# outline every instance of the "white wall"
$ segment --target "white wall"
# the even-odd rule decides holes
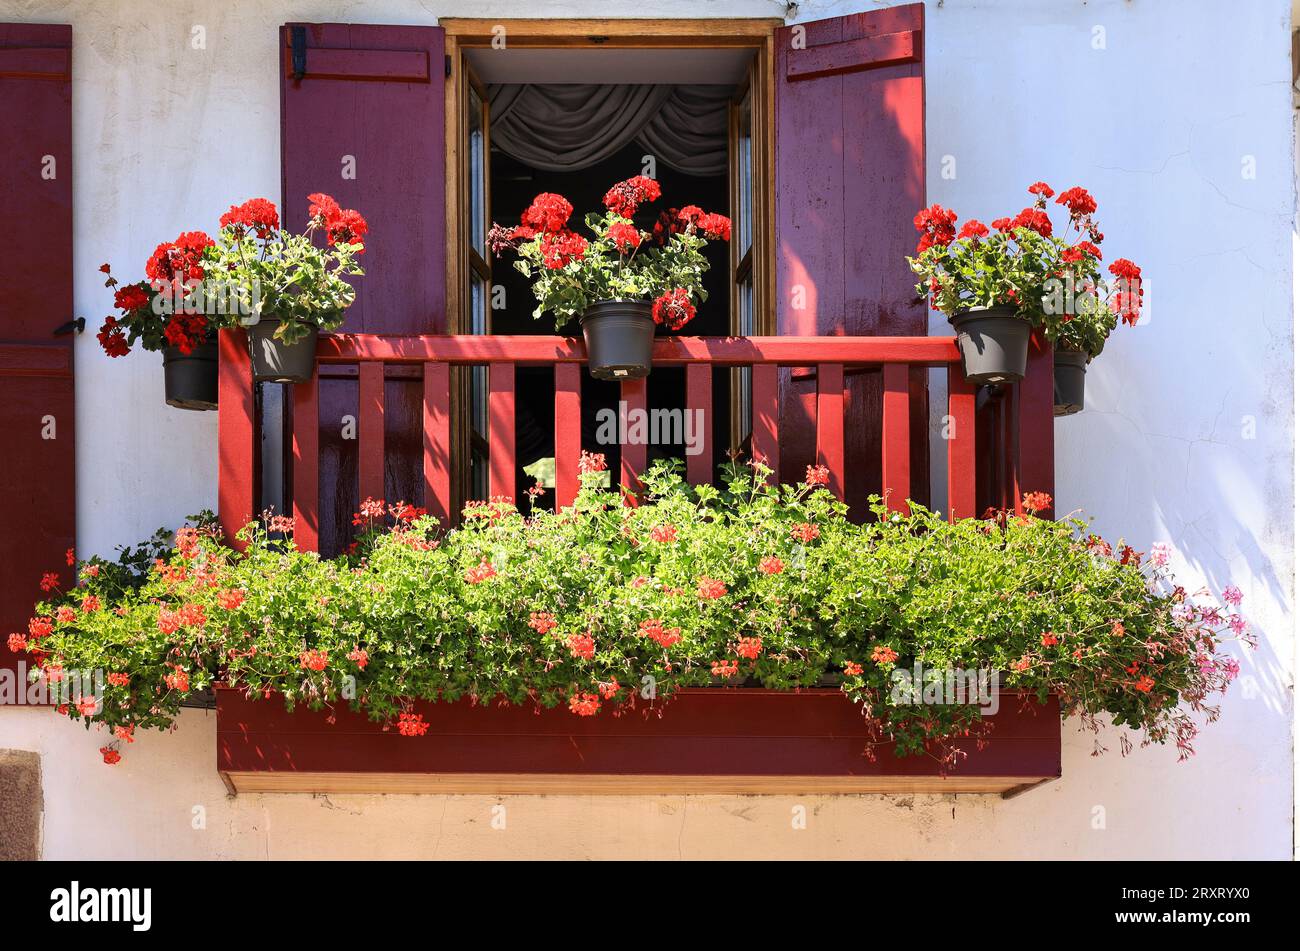
[[[98,763],[99,737],[41,711],[0,708],[0,747],[38,750],[44,759],[46,857],[526,856],[826,855],[876,857],[1286,857],[1292,851],[1293,489],[1293,157],[1287,0],[1090,0],[933,0],[927,3],[927,122],[930,198],[985,219],[1018,209],[1027,183],[1084,184],[1099,196],[1107,252],[1138,260],[1148,278],[1149,324],[1120,331],[1088,376],[1088,412],[1057,423],[1057,510],[1087,509],[1107,535],[1123,534],[1139,549],[1164,539],[1178,548],[1175,566],[1191,585],[1237,583],[1261,641],[1192,762],[1179,765],[1169,749],[1143,751],[1092,758],[1090,737],[1066,728],[1064,780],[1012,801],[986,797],[719,798],[607,800],[557,797],[513,799],[506,832],[489,828],[490,799],[478,797],[227,797],[216,775],[213,715],[187,711],[175,735],[142,737],[114,769]],[[0,0],[0,19],[73,23],[77,306],[94,324],[110,303],[95,270],[105,260],[125,271],[185,226],[212,221],[234,199],[279,193],[277,26],[287,20],[434,24],[438,16],[772,16],[785,6],[768,0],[523,2],[336,2]],[[80,554],[103,553],[215,503],[215,416],[166,409],[156,355],[142,353],[110,363],[89,333],[78,341],[78,530]],[[801,21],[875,7],[872,0],[801,4]],[[807,831],[790,830],[790,807],[800,800],[811,806]],[[207,52],[188,48],[195,24],[207,28]],[[206,830],[191,829],[193,807],[206,808]],[[939,175],[944,155],[956,159],[956,179]]]

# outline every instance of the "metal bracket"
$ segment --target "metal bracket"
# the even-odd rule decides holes
[[[84,331],[86,322],[84,317],[77,317],[66,322],[57,327],[53,332],[53,336],[62,336],[74,333],[80,334]]]
[[[292,76],[295,81],[301,81],[306,74],[306,28],[302,26],[292,26],[291,31]]]

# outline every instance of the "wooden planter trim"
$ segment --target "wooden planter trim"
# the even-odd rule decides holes
[[[341,706],[330,725],[327,711],[285,710],[280,700],[249,700],[236,690],[217,691],[218,770],[230,792],[655,795],[682,794],[997,793],[1008,797],[1060,776],[1060,708],[1053,698],[1045,706],[1005,691],[984,750],[967,745],[968,756],[950,776],[940,776],[935,761],[926,757],[894,758],[891,743],[877,745],[875,762],[861,755],[868,739],[858,709],[837,690],[781,691],[703,688],[687,690],[647,715],[644,709],[614,717],[607,712],[583,719],[562,708],[536,711],[526,706],[416,703],[415,708],[431,726],[424,737],[405,737]]]

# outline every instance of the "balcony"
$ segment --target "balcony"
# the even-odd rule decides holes
[[[784,693],[750,688],[701,688],[630,715],[577,718],[564,711],[459,703],[419,704],[432,729],[416,741],[396,735],[343,708],[332,717],[223,691],[218,701],[218,769],[231,791],[285,792],[628,793],[954,792],[1015,794],[1060,776],[1060,724],[1058,705],[1004,694],[991,739],[970,745],[957,773],[945,776],[928,757],[894,758],[888,746],[863,756],[869,739],[859,710],[837,689]],[[846,431],[847,379],[878,375],[879,488],[891,507],[902,509],[920,482],[954,519],[974,515],[988,505],[1018,510],[1022,490],[1052,491],[1052,353],[1036,339],[1025,381],[999,392],[977,391],[965,381],[953,337],[674,337],[656,341],[655,367],[684,367],[686,408],[702,410],[704,451],[686,460],[689,481],[712,481],[714,373],[750,367],[752,452],[780,472],[818,463],[829,468],[831,490],[844,495],[849,445],[863,434]],[[436,336],[330,335],[318,344],[318,377],[292,388],[292,508],[299,547],[316,548],[321,544],[320,375],[342,368],[356,379],[356,498],[383,498],[390,451],[385,443],[386,379],[396,367],[421,392],[420,498],[407,499],[452,525],[454,472],[453,367],[485,366],[488,431],[486,442],[489,495],[516,495],[516,369],[537,366],[554,368],[555,502],[569,505],[578,487],[585,350],[580,340],[549,336]],[[255,396],[242,331],[221,332],[219,518],[229,537],[258,511]],[[920,370],[937,368],[947,376],[942,438],[921,440],[931,455],[942,453],[942,466],[924,466],[915,458],[917,399],[929,399]],[[816,412],[811,431],[792,435],[782,425],[783,387],[804,387]],[[646,462],[645,445],[624,445],[616,481],[635,491]],[[629,410],[646,407],[646,381],[619,383]],[[808,458],[788,458],[795,435],[813,448]],[[928,485],[930,472],[940,472],[943,485]]]

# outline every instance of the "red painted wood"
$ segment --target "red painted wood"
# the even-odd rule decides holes
[[[1006,509],[1018,509],[1018,461],[1019,457],[1016,442],[1018,427],[1016,420],[1018,408],[1018,388],[1013,386],[1005,392],[1001,407],[1001,415],[1002,428],[1000,445],[1003,462],[1002,507]]]
[[[257,515],[254,395],[246,332],[241,329],[219,330],[218,355],[219,359],[218,480],[218,508],[221,527],[228,543],[241,550],[245,546],[235,538],[236,533]]]
[[[948,372],[948,405],[945,435],[947,450],[947,494],[950,519],[974,517],[976,513],[976,441],[975,388],[967,382],[959,365],[951,365]]]
[[[775,31],[775,162],[776,332],[793,336],[920,336],[927,332],[927,312],[905,258],[915,252],[914,214],[925,205],[924,90],[922,60],[881,65],[876,61],[900,41],[875,39],[893,34],[917,35],[912,52],[923,49],[924,7],[917,3],[801,24]],[[881,380],[876,374],[850,376],[846,405],[846,499],[858,509],[882,485],[879,418]],[[797,482],[813,452],[813,385],[782,374],[781,436],[784,480]],[[920,425],[913,438],[913,466],[929,471]],[[854,361],[829,354],[804,363]]]
[[[773,365],[801,366],[831,361],[847,365],[878,365],[894,362],[922,366],[945,366],[961,360],[953,337],[859,336],[763,336],[757,337],[664,337],[655,339],[653,358],[656,365],[684,365],[701,361],[717,366]],[[346,364],[364,360],[380,360],[391,364],[443,361],[455,364],[478,364],[502,361],[542,365],[586,362],[586,352],[580,338],[551,336],[322,334],[318,347],[318,361],[325,364]]]
[[[843,367],[839,364],[819,364],[817,380],[817,420],[816,427],[817,463],[828,467],[830,474],[829,489],[837,495],[844,498],[844,386]]]
[[[620,483],[633,492],[639,491],[641,485],[640,476],[645,470],[647,462],[647,445],[643,442],[637,443],[624,443],[620,445],[621,470]],[[647,404],[646,379],[626,380],[621,383],[621,399],[626,405],[626,410],[629,416],[636,411],[645,411]]]
[[[712,401],[712,368],[709,364],[693,363],[686,366],[686,405],[688,412],[693,413],[702,425],[702,436],[698,437],[701,451],[695,455],[686,455],[687,480],[693,484],[707,484],[713,481],[713,452],[712,429],[713,412]]]
[[[752,456],[765,464],[774,471],[768,480],[775,482],[780,469],[778,368],[771,365],[756,365],[751,370],[752,430]]]
[[[385,393],[383,364],[368,360],[359,365],[359,409],[357,424],[359,494],[362,499],[385,500]]]
[[[910,383],[908,366],[888,363],[883,369],[882,448],[883,495],[890,510],[906,513],[909,509],[907,503],[911,485],[910,456]]]
[[[329,80],[429,82],[429,56],[427,51],[352,50],[312,49],[307,56],[305,80]],[[284,59],[285,79],[292,81],[293,71],[291,54]]]
[[[424,392],[424,452],[425,508],[445,526],[450,526],[451,513],[450,404],[450,367],[445,363],[425,363],[423,372]]]
[[[1025,379],[1019,384],[1018,429],[1016,436],[1019,458],[1016,504],[1020,506],[1024,492],[1044,492],[1054,497],[1054,426],[1053,403],[1054,356],[1051,344],[1036,333],[1031,342]],[[1044,517],[1053,518],[1054,507],[1038,514]]]
[[[288,24],[281,30],[282,69],[291,69],[290,29],[294,25],[306,25],[308,75],[298,82],[282,71],[281,94],[283,198],[286,224],[296,228],[307,219],[307,194],[323,191],[364,214],[370,226],[363,263],[367,274],[356,281],[357,299],[348,310],[344,330],[377,333],[435,333],[445,330],[445,186],[443,30],[437,27],[330,24]],[[327,61],[329,50],[344,51],[353,59],[388,60],[394,52],[414,55],[439,67],[428,71],[428,82],[316,78],[311,64]],[[355,177],[344,177],[346,156],[355,157]]]
[[[572,505],[575,498],[578,485],[578,465],[581,454],[581,367],[574,363],[555,364],[555,444],[556,508]]]
[[[489,457],[489,494],[514,499],[516,495],[516,447],[515,364],[508,362],[496,362],[489,365],[489,384],[488,411],[490,452]]]
[[[280,698],[250,700],[237,691],[219,689],[217,713],[218,769],[222,771],[465,773],[678,776],[938,776],[937,762],[926,756],[895,758],[890,741],[876,744],[874,761],[862,755],[869,738],[860,710],[838,690],[780,691],[706,688],[686,690],[665,703],[615,716],[576,717],[561,707],[545,709],[522,706],[416,702],[413,707],[430,726],[422,737],[402,737],[340,704],[331,711],[285,710]],[[1060,776],[1061,737],[1059,706],[1054,697],[1043,705],[1005,690],[984,750],[966,743],[967,754],[954,776]]]
[[[69,80],[71,73],[71,50],[67,48],[42,48],[38,47],[18,48],[8,48],[0,47],[0,79],[29,79],[63,81]]]
[[[446,249],[443,30],[437,27],[330,24],[305,24],[308,74],[298,82],[285,73],[291,65],[290,24],[280,30],[282,215],[287,227],[298,228],[307,220],[307,195],[321,191],[362,212],[370,226],[362,263],[367,274],[354,280],[358,299],[348,310],[343,329],[376,333],[438,333],[447,330],[445,265]],[[346,546],[352,535],[351,515],[359,502],[357,442],[341,438],[341,417],[357,413],[357,381],[337,374],[322,380],[320,392],[321,512],[321,551],[335,552]],[[391,366],[386,372],[384,425],[388,475],[384,489],[396,499],[416,499],[423,481],[423,387],[419,371],[407,378]]]
[[[319,514],[320,483],[319,478],[319,422],[318,376],[313,374],[311,380],[293,386],[293,426],[292,447],[293,469],[293,515],[295,522],[295,540],[299,550],[319,550],[320,523]]]
[[[905,31],[878,35],[791,51],[787,58],[786,78],[791,81],[806,80],[919,61],[921,56],[921,31]]]

